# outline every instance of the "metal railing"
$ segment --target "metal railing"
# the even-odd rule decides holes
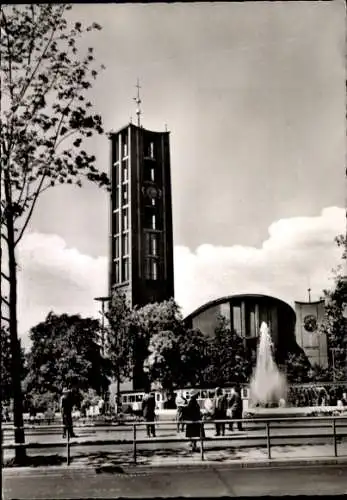
[[[1,430],[2,456],[5,449],[15,449],[23,446],[27,449],[45,449],[61,447],[66,447],[66,462],[68,466],[71,462],[71,447],[78,447],[112,445],[132,445],[132,453],[133,463],[137,465],[139,452],[138,444],[159,443],[196,442],[200,444],[200,460],[205,461],[205,442],[236,441],[243,441],[247,444],[236,445],[240,447],[266,447],[268,460],[272,459],[271,450],[276,439],[296,439],[304,437],[308,439],[321,438],[331,438],[333,446],[333,457],[343,456],[338,454],[338,441],[347,436],[347,416],[327,416],[323,417],[296,417],[274,418],[234,419],[218,420],[182,421],[178,422],[185,425],[193,423],[200,425],[200,435],[196,437],[169,436],[152,438],[138,437],[138,428],[154,425],[158,428],[162,426],[173,426],[177,428],[178,420],[148,422],[144,421],[128,424],[128,428],[132,429],[132,439],[111,439],[89,440],[81,442],[71,440],[67,432],[66,442],[45,443],[39,442],[20,444],[13,443],[3,444],[3,430]],[[205,426],[218,424],[233,425],[239,422],[245,427],[252,427],[244,430],[259,430],[264,432],[255,434],[251,433],[235,433],[219,436],[205,436]],[[331,428],[331,433],[326,434],[314,432],[299,434],[282,433],[278,434],[271,434],[271,429],[285,429],[309,428],[313,429],[318,427],[324,429]],[[262,444],[250,445],[247,441],[257,441],[261,440]],[[118,428],[112,428],[109,432],[119,432]],[[338,428],[345,428],[345,432],[337,432]],[[275,425],[278,421],[282,425]]]

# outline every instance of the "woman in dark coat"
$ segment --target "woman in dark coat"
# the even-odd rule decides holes
[[[201,426],[202,424],[198,423],[201,419],[201,412],[200,407],[197,401],[198,393],[194,392],[191,396],[189,401],[185,409],[184,416],[185,420],[190,421],[190,422],[186,424],[186,438],[200,438],[202,429]],[[195,439],[191,439],[191,447],[192,451],[197,451],[197,443]]]

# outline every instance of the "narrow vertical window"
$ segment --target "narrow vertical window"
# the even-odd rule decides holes
[[[158,278],[158,262],[156,260],[152,259],[151,262],[151,277],[153,280],[157,280]]]
[[[119,187],[116,187],[115,191],[114,189],[114,206],[115,208],[119,208],[120,198],[120,191]]]
[[[156,229],[156,215],[154,214],[152,214],[151,221],[151,225],[152,229]]]
[[[241,322],[241,310],[240,306],[233,306],[233,328],[235,332],[239,335],[241,335],[242,331]]]
[[[114,163],[114,169],[113,173],[114,183],[117,187],[119,184],[119,163],[117,162],[118,163]]]
[[[151,234],[151,238],[150,243],[151,244],[150,251],[151,255],[156,256],[157,256],[158,251],[157,246],[157,234]]]
[[[114,232],[115,234],[119,233],[120,229],[119,220],[119,212],[118,210],[113,213],[114,225]]]
[[[123,255],[128,255],[129,253],[129,237],[128,233],[124,234],[123,235],[123,247],[122,251]]]
[[[150,177],[151,181],[154,181],[155,179],[155,171],[153,167],[152,167],[150,171]]]
[[[129,261],[127,258],[123,258],[125,259],[122,259],[122,281],[128,281],[129,279]]]
[[[128,204],[128,190],[127,185],[123,187],[123,195],[122,204],[124,205]]]
[[[128,164],[127,160],[123,160],[122,165],[122,181],[123,183],[128,181]]]
[[[120,275],[119,270],[120,272],[119,264],[119,260],[114,263],[114,276],[115,282],[117,285],[120,281]]]
[[[114,239],[114,256],[115,258],[119,258],[119,236],[116,236]]]
[[[154,144],[152,141],[150,144],[150,151],[149,151],[151,159],[152,158],[154,158]]]
[[[123,210],[122,228],[123,231],[125,231],[129,229],[128,210],[127,208],[124,209]]]

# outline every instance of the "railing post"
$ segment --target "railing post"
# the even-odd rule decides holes
[[[135,466],[137,463],[137,455],[136,438],[136,434],[137,428],[136,430],[136,425],[134,422],[133,427],[133,459]]]
[[[268,459],[271,459],[271,450],[270,433],[270,422],[266,422],[266,429],[267,445]]]
[[[70,433],[68,429],[67,431],[67,466],[71,465],[70,464]]]
[[[203,421],[201,421],[200,426],[200,455],[201,461],[204,461],[204,425]]]
[[[333,417],[333,436],[334,452],[334,456],[337,457],[337,444],[336,427],[336,419],[337,418]]]

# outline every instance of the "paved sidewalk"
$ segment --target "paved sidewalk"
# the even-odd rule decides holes
[[[205,464],[223,464],[239,466],[254,466],[267,464],[274,465],[284,465],[292,463],[347,463],[347,442],[340,443],[338,447],[338,457],[334,456],[333,444],[311,445],[293,445],[271,446],[271,459],[269,459],[266,447],[254,447],[250,448],[230,446],[219,446],[216,442],[205,445],[203,462],[200,453],[192,453],[187,444],[177,448],[162,447],[149,449],[146,445],[137,445],[137,467],[159,467],[195,466]],[[72,448],[70,468],[130,467],[134,466],[133,453],[132,447],[110,446],[100,449]],[[66,454],[64,448],[55,453],[48,448],[47,450],[28,450],[28,455],[32,460],[32,464],[35,468],[39,467],[66,466]]]

